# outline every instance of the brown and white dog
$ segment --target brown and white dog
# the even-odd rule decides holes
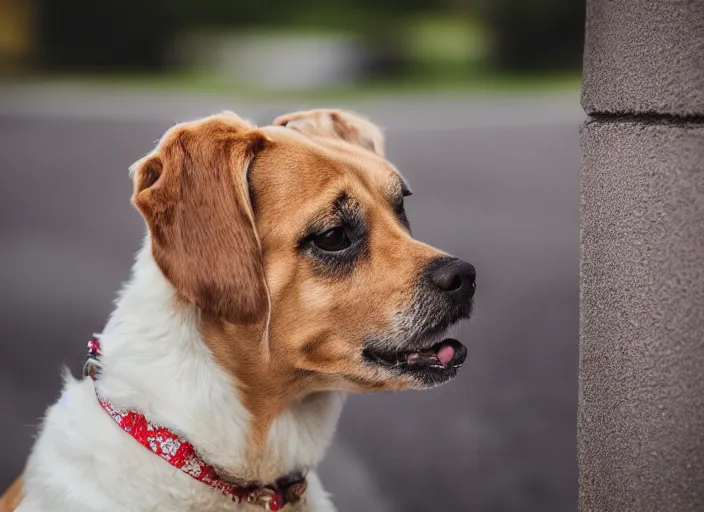
[[[270,503],[242,503],[170,465],[132,439],[99,404],[96,394],[120,410],[136,411],[191,443],[201,460],[213,467],[219,480],[246,489],[274,489],[285,475],[307,473],[307,489],[282,510],[317,511],[335,510],[314,472],[332,438],[346,393],[426,388],[448,382],[465,360],[466,350],[458,341],[442,337],[449,327],[470,315],[475,287],[474,267],[412,238],[404,210],[404,197],[412,192],[398,171],[384,157],[383,135],[375,125],[347,111],[317,110],[283,116],[261,129],[228,112],[170,128],[153,151],[133,165],[134,204],[146,220],[148,235],[104,332],[100,335],[102,372],[97,380],[67,378],[59,401],[50,407],[21,481],[4,499],[6,506],[14,499],[18,511],[216,511],[277,509]]]

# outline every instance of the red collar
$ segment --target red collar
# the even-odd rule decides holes
[[[257,483],[245,486],[235,485],[220,479],[214,468],[198,457],[192,444],[186,441],[165,427],[152,423],[142,414],[132,411],[122,411],[98,396],[98,401],[102,407],[121,428],[145,447],[173,466],[199,481],[219,491],[237,503],[244,502],[262,506],[268,511],[279,511],[286,503],[299,501],[307,486],[306,477],[300,474],[293,477],[279,479],[275,484],[265,485]],[[85,376],[90,376],[94,381],[100,373],[101,366],[98,358],[100,354],[99,340],[93,339],[88,344],[88,351],[83,371]]]

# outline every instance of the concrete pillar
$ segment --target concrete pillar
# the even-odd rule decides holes
[[[669,512],[704,511],[704,0],[588,0],[582,104],[590,118],[582,128],[582,148],[580,368],[578,438],[581,512]]]

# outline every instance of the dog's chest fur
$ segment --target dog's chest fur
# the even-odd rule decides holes
[[[320,392],[290,406],[273,422],[264,451],[253,459],[249,439],[250,415],[240,401],[231,376],[224,373],[198,335],[196,311],[177,304],[173,289],[153,261],[148,241],[137,258],[131,281],[125,287],[101,340],[104,369],[95,386],[99,393],[118,407],[140,411],[152,421],[166,426],[194,444],[201,457],[230,476],[268,482],[295,470],[314,468],[321,459],[332,437],[344,400],[342,392]],[[113,510],[263,510],[238,505],[155,456],[118,428],[97,402],[92,379],[78,381],[69,376],[59,401],[49,409],[25,473],[25,498],[18,511],[45,510],[98,511]],[[315,473],[311,471],[305,500],[292,510],[334,510],[322,489]]]

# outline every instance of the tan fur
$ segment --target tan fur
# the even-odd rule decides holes
[[[22,498],[23,491],[22,490],[22,478],[20,475],[0,498],[0,512],[12,512],[18,507]]]
[[[384,157],[384,139],[378,127],[350,112],[318,110],[288,114],[275,119],[276,126],[256,128],[229,112],[172,128],[163,138],[156,149],[133,166],[135,187],[133,201],[147,222],[152,240],[153,256],[184,302],[190,302],[201,308],[200,330],[215,359],[230,375],[252,417],[249,472],[267,474],[267,469],[256,465],[274,466],[278,463],[261,457],[270,427],[278,414],[294,403],[314,406],[321,390],[367,391],[400,390],[416,386],[412,380],[387,373],[363,363],[360,350],[368,337],[391,330],[396,315],[408,309],[419,270],[442,252],[411,238],[393,211],[401,196],[401,176]],[[343,191],[359,203],[368,233],[367,256],[345,278],[332,278],[316,272],[315,263],[297,248],[312,218],[325,219],[334,200]]]
[[[352,113],[334,109],[316,109],[282,115],[275,119],[273,124],[277,126],[285,126],[311,136],[341,139],[370,150],[384,157],[384,138],[379,128],[368,120]]]
[[[255,203],[256,226],[261,242],[261,256],[253,254],[249,245],[248,258],[261,258],[272,303],[268,338],[261,344],[258,326],[235,321],[212,310],[202,316],[201,330],[217,361],[232,374],[244,403],[253,415],[251,461],[257,460],[273,420],[289,404],[319,390],[340,389],[352,391],[398,390],[413,386],[406,378],[390,378],[363,364],[360,354],[364,338],[389,329],[394,313],[406,309],[418,270],[441,252],[412,239],[396,218],[392,206],[400,192],[400,176],[390,163],[368,149],[365,140],[375,140],[374,148],[382,148],[380,131],[365,132],[366,120],[350,129],[361,135],[344,140],[333,132],[315,129],[322,116],[318,111],[307,122],[305,132],[283,128],[249,128],[227,117],[216,117],[185,127],[199,143],[200,153],[181,154],[169,149],[177,134],[167,136],[155,153],[190,159],[193,171],[206,173],[204,178],[192,177],[199,188],[197,201],[183,203],[183,220],[192,216],[197,221],[181,227],[181,237],[191,239],[184,229],[209,229],[204,224],[215,222],[219,233],[228,221],[221,215],[200,216],[194,208],[201,205],[203,196],[225,198],[227,209],[233,209],[233,200],[248,204],[245,196],[225,196],[218,187],[231,186],[231,182],[207,179],[217,161],[233,166],[227,175],[237,175],[248,155],[228,159],[217,157],[224,142],[213,143],[213,126],[234,124],[229,136],[238,141],[265,134],[267,142],[259,148],[250,169],[249,184]],[[361,203],[370,236],[369,256],[348,279],[332,280],[316,275],[312,262],[296,250],[310,217],[323,215],[340,191],[345,191]],[[244,265],[235,245],[219,245],[217,236],[200,238],[200,257],[212,258],[215,253]],[[210,274],[237,270],[212,266],[192,258],[182,264],[184,269],[196,265]],[[228,228],[235,233],[249,226],[243,217],[229,220]],[[256,280],[234,280],[231,285],[243,288],[233,293],[244,293]],[[167,258],[176,266],[183,254],[170,253]],[[164,231],[151,217],[151,230]],[[230,146],[242,152],[246,146],[234,142]],[[177,185],[184,195],[190,193],[183,183]],[[184,168],[184,164],[169,162],[172,169]],[[301,122],[308,114],[289,116]],[[345,113],[348,128],[355,117]],[[222,275],[217,280],[225,283],[230,276]],[[178,290],[183,285],[171,278]],[[152,208],[140,206],[140,210],[150,212]]]
[[[268,302],[258,241],[254,228],[246,176],[249,160],[267,142],[264,134],[248,125],[234,114],[227,114],[191,124],[179,125],[168,132],[155,152],[136,164],[133,169],[135,186],[133,201],[146,220],[152,237],[153,255],[163,272],[185,299],[207,312],[237,323],[263,323],[268,313]]]

